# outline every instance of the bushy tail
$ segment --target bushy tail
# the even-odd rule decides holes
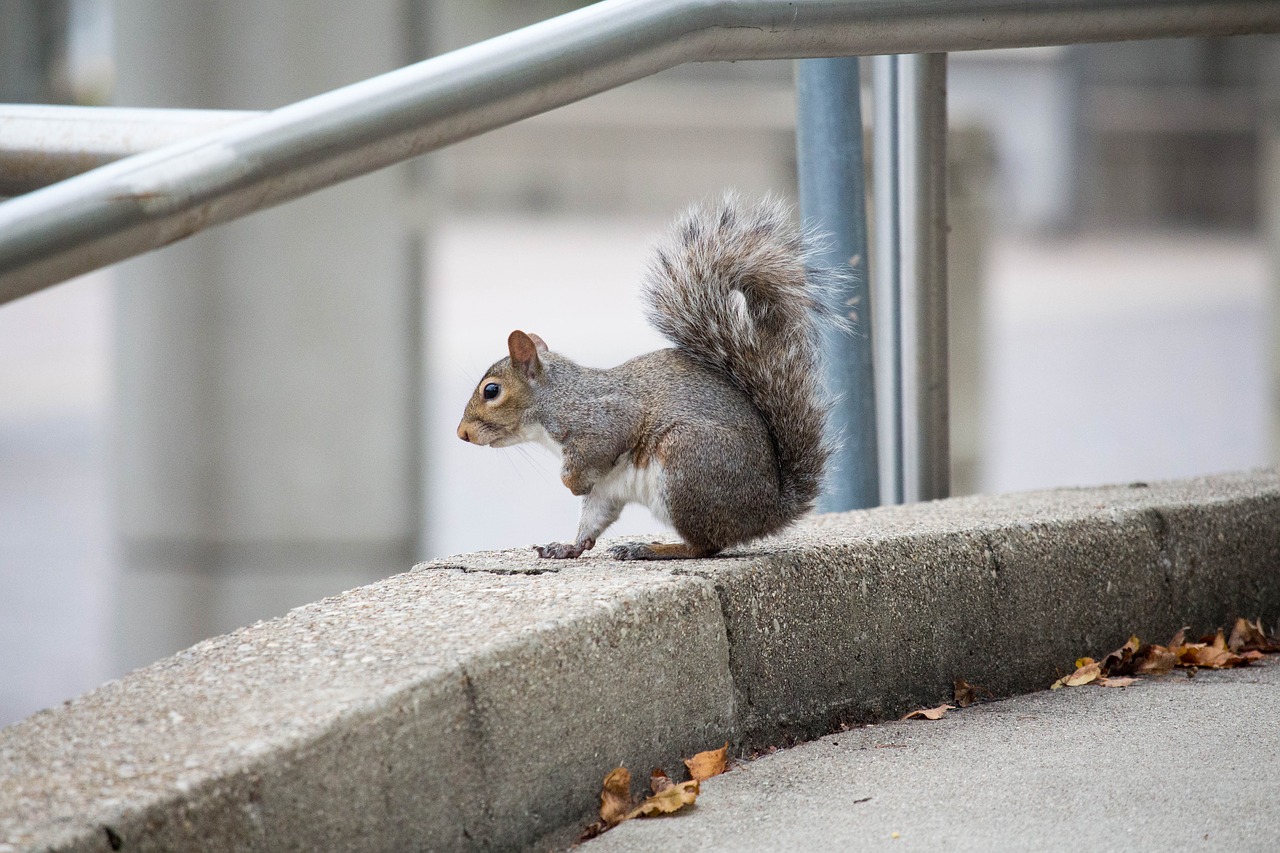
[[[717,201],[690,209],[677,219],[650,267],[644,290],[650,322],[676,345],[705,364],[728,375],[745,392],[762,415],[774,441],[780,467],[782,512],[788,519],[811,509],[821,487],[825,465],[830,453],[825,430],[828,406],[823,386],[819,350],[819,320],[829,313],[825,296],[830,276],[805,268],[817,248],[806,240],[808,235],[793,222],[790,207],[774,198],[750,205],[731,193]]]

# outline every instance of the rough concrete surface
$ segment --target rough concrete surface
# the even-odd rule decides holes
[[[108,850],[113,836],[129,850],[332,849],[438,849],[511,846],[577,821],[595,799],[586,781],[603,765],[656,763],[730,733],[732,709],[723,633],[713,592],[696,579],[657,574],[588,571],[574,567],[549,576],[429,569],[412,572],[295,610],[285,617],[209,641],[0,732],[0,849]],[[680,626],[683,648],[674,655],[661,625]],[[501,554],[471,560],[501,571]]]
[[[768,544],[769,557],[748,562],[708,561],[686,568],[716,583],[728,626],[741,736],[752,746],[813,737],[833,730],[838,724],[888,718],[948,696],[955,677],[983,684],[1000,695],[1036,689],[1081,654],[1110,651],[1135,631],[1143,636],[1168,636],[1183,625],[1219,625],[1239,614],[1280,616],[1280,479],[1272,471],[1175,482],[970,498],[823,516]]]
[[[938,722],[906,721],[854,729],[765,756],[703,783],[696,806],[667,819],[629,821],[583,846],[584,853],[631,853],[674,850],[725,851],[1072,851],[1273,851],[1280,848],[1280,807],[1274,795],[1274,769],[1280,765],[1280,714],[1275,707],[1280,683],[1280,660],[1241,670],[1145,678],[1130,688],[1108,689],[1094,686],[1028,695],[953,712]]]
[[[557,844],[590,818],[603,774],[620,763],[642,771],[730,739],[742,750],[818,736],[847,723],[887,718],[946,697],[956,676],[1005,694],[1043,687],[1080,655],[1106,653],[1132,633],[1163,638],[1184,624],[1211,628],[1241,613],[1274,623],[1280,607],[1280,472],[1267,470],[1169,483],[964,499],[817,517],[780,536],[718,559],[649,566],[612,561],[599,552],[584,560],[551,564],[525,552],[480,553],[439,561],[209,641],[0,732],[0,853],[16,850],[313,849],[475,849]]]

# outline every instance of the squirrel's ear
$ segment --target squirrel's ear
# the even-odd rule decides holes
[[[528,337],[532,341],[539,352],[548,352],[548,347],[544,340],[538,335],[534,333],[527,333]]]
[[[539,348],[535,342],[536,336],[530,336],[522,331],[516,330],[511,333],[508,339],[509,352],[512,364],[528,379],[534,378],[541,370],[542,365],[538,356]],[[545,343],[541,348],[545,351]]]

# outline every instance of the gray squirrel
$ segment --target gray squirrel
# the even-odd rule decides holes
[[[584,499],[576,541],[534,547],[543,558],[575,558],[591,548],[629,502],[641,503],[681,536],[681,544],[629,543],[609,548],[610,555],[623,560],[699,558],[780,530],[811,509],[819,492],[830,451],[825,429],[829,404],[823,388],[818,339],[831,275],[806,268],[816,247],[793,221],[788,205],[770,198],[750,205],[731,193],[712,203],[693,207],[677,218],[650,266],[643,289],[649,321],[675,345],[603,370],[584,367],[550,350],[540,336],[516,330],[508,338],[509,355],[488,368],[468,403],[456,434],[464,441],[498,448],[533,441],[561,456],[563,484]]]

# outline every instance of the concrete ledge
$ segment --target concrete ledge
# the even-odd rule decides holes
[[[745,747],[819,734],[842,722],[889,716],[948,696],[952,679],[962,677],[1002,694],[1042,688],[1082,653],[1109,651],[1132,632],[1161,639],[1183,625],[1208,628],[1238,615],[1280,616],[1280,472],[1268,470],[1172,483],[954,500],[813,518],[784,536],[723,559],[642,567],[601,558],[553,565],[516,552],[467,555],[441,561],[209,641],[0,732],[0,853],[18,850],[441,849],[503,848],[567,840],[595,807],[600,777],[619,762],[642,772],[728,738]]]

